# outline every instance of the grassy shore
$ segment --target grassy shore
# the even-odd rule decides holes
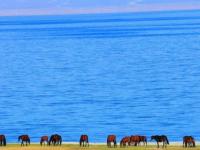
[[[79,145],[75,144],[64,144],[60,147],[61,146],[50,146],[52,147],[45,146],[41,147],[41,146],[37,144],[33,144],[29,146],[25,147],[21,147],[20,145],[16,144],[9,144],[5,147],[0,147],[0,149],[7,150],[88,150],[113,150],[111,149],[118,150],[123,150],[121,149],[130,150],[159,150],[156,147],[156,146],[151,145],[146,147],[140,146],[141,147],[136,147],[132,146],[127,148],[120,148],[118,145],[118,148],[108,148],[104,145],[90,145],[90,147],[88,148],[80,148]],[[195,148],[183,148],[182,146],[178,145],[177,146],[173,145],[174,146],[169,146],[168,145],[167,150],[182,150],[189,149],[196,150],[200,150],[200,146],[198,146]],[[159,149],[162,150],[162,148]]]

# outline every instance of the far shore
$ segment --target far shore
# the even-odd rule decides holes
[[[21,147],[19,143],[13,143],[9,144],[5,147],[0,147],[0,149],[7,150],[44,150],[81,150],[85,149],[98,150],[123,150],[121,149],[128,150],[189,150],[187,149],[196,150],[200,150],[200,143],[194,148],[183,148],[182,146],[182,142],[171,142],[170,145],[167,146],[167,148],[162,149],[162,144],[160,144],[160,148],[157,148],[156,143],[150,141],[146,148],[146,146],[140,146],[134,147],[136,146],[131,146],[123,148],[120,148],[119,143],[117,147],[118,148],[108,148],[106,145],[106,143],[90,143],[90,146],[88,147],[80,147],[78,143],[79,142],[63,142],[62,146],[40,146],[40,144],[38,143],[33,143],[28,146],[23,146]]]

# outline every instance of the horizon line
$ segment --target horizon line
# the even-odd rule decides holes
[[[190,8],[176,9],[170,8],[172,9],[157,9],[141,10],[136,10],[114,11],[116,10],[112,11],[93,11],[89,12],[83,11],[84,12],[79,11],[75,12],[71,11],[65,12],[58,12],[52,13],[47,10],[39,13],[24,13],[28,11],[25,9],[21,10],[21,13],[9,14],[0,13],[0,17],[18,17],[35,16],[56,16],[73,15],[81,15],[104,14],[117,14],[134,13],[145,13],[152,12],[150,13],[163,12],[172,12],[189,11],[200,11],[200,8]]]

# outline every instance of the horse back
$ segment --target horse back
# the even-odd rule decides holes
[[[48,136],[42,136],[41,139],[41,141],[48,141]]]
[[[129,143],[130,141],[130,137],[126,136],[127,137],[123,137],[121,141],[121,143]]]
[[[107,140],[108,142],[115,141],[116,141],[116,136],[114,135],[108,135]]]
[[[132,136],[130,138],[131,143],[132,142],[140,142],[140,136],[136,135]]]
[[[88,141],[88,135],[81,135],[80,140],[81,141]]]

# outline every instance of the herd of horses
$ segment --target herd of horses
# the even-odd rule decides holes
[[[140,146],[142,142],[143,146],[147,146],[147,137],[145,136],[137,135],[133,135],[131,136],[126,136],[121,139],[120,143],[120,147],[136,146]],[[42,136],[40,139],[40,144],[41,146],[46,145],[54,145],[52,146],[60,145],[61,147],[62,143],[62,138],[61,136],[57,134],[54,134],[50,136],[50,138],[47,136]],[[152,136],[151,137],[151,141],[156,141],[158,149],[160,147],[159,143],[162,143],[162,148],[167,147],[167,146],[169,143],[169,141],[166,135],[154,135]],[[195,147],[195,139],[191,136],[184,136],[183,139],[183,147]],[[117,147],[117,142],[116,135],[108,135],[107,140],[107,147]],[[18,137],[18,142],[21,142],[21,146],[26,146],[30,145],[30,137],[27,135],[22,135]],[[80,147],[89,147],[89,140],[88,135],[81,135],[80,138],[79,143]],[[0,135],[0,146],[6,146],[6,139],[5,135]]]

